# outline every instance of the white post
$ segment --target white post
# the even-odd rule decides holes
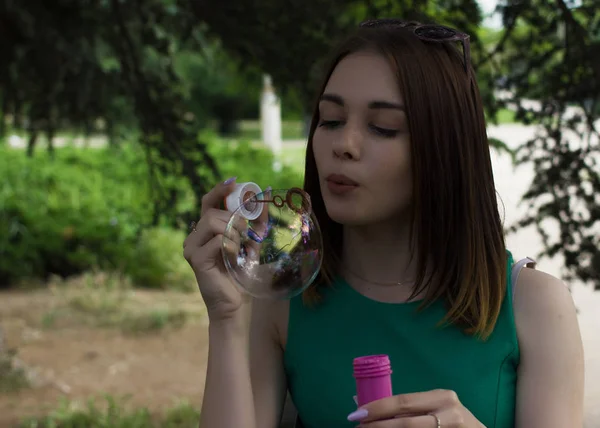
[[[261,106],[260,110],[261,116],[261,130],[263,143],[267,145],[272,151],[275,157],[275,162],[273,166],[276,171],[280,171],[281,167],[280,156],[282,148],[281,127],[281,110],[280,101],[275,92],[270,76],[264,74],[263,83],[263,90],[261,100]]]

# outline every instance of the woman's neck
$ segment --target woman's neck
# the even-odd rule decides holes
[[[362,281],[376,285],[392,285],[400,283],[413,283],[416,277],[416,268],[417,260],[410,243],[410,222],[400,222],[396,221],[392,224],[381,223],[365,226],[344,226],[343,233],[342,274],[353,276]]]

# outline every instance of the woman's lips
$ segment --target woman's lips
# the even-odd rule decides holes
[[[337,195],[343,195],[353,191],[354,190],[359,187],[358,183],[351,179],[346,176],[338,174],[333,174],[326,177],[327,186],[330,192]]]

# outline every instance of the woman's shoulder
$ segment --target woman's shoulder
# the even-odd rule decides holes
[[[529,426],[541,420],[541,414],[548,410],[545,421],[555,420],[558,425],[565,426],[566,421],[574,422],[568,426],[581,426],[581,420],[584,386],[584,360],[583,345],[575,305],[569,289],[564,282],[549,274],[534,269],[524,269],[518,279],[515,290],[514,313],[520,352],[520,360],[518,370],[518,423]]]
[[[536,269],[524,268],[520,273],[514,286],[514,293],[515,311],[521,311],[528,314],[533,317],[540,315],[539,312],[543,313],[574,309],[574,303],[569,289],[563,281],[547,273]]]
[[[570,290],[562,280],[540,270],[526,268],[520,273],[514,288],[514,314],[520,346],[526,353],[534,346],[539,349],[545,347],[553,348],[561,342],[565,344],[570,342],[567,337],[574,334],[579,336],[579,331],[576,308]]]

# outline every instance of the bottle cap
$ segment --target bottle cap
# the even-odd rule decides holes
[[[253,197],[262,193],[261,188],[256,183],[250,182],[236,184],[234,190],[225,199],[225,209],[233,213],[240,207],[240,213],[248,220],[256,220],[261,214],[264,208],[264,204],[252,200]]]

